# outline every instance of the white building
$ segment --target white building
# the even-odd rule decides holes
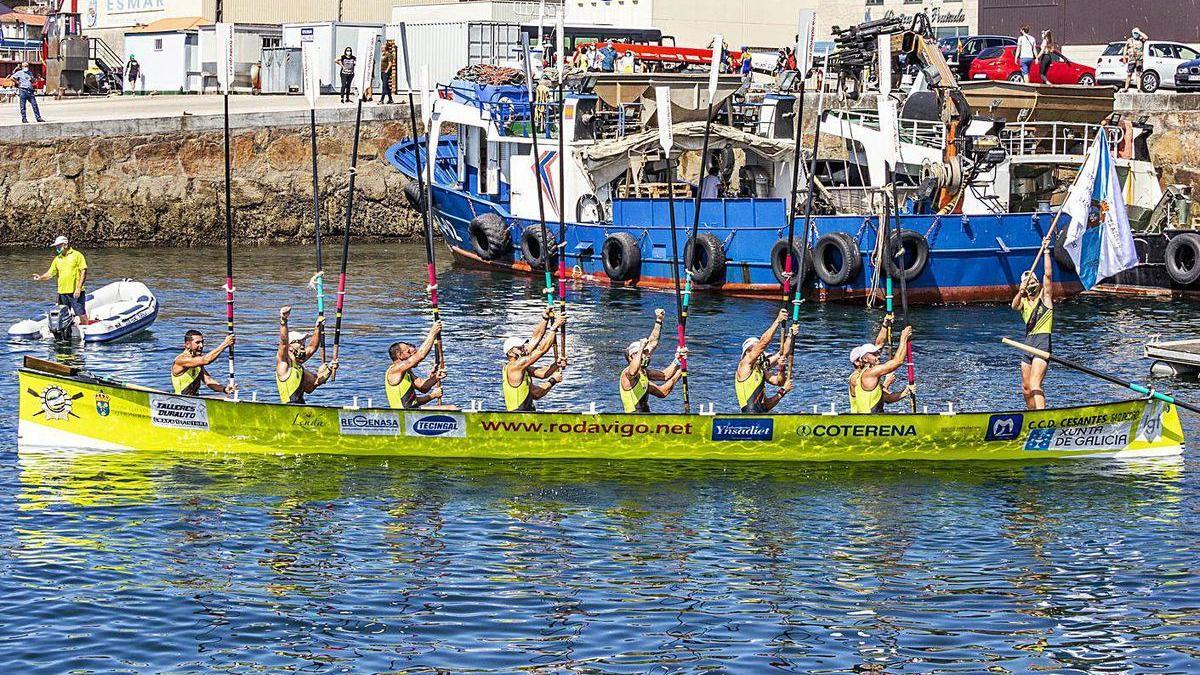
[[[124,34],[124,44],[128,55],[134,56],[140,65],[140,71],[137,80],[128,84],[132,92],[189,92],[198,91],[202,83],[199,54],[199,28],[209,22],[200,17],[160,19],[142,27],[131,29]]]
[[[909,21],[916,14],[923,12],[927,14],[937,37],[974,34],[978,32],[979,19],[978,0],[886,0],[817,0],[815,7],[817,18],[817,40],[831,40],[831,26],[844,28],[864,22],[897,16]]]

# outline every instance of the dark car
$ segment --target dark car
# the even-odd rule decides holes
[[[943,38],[939,43],[945,58],[958,78],[964,80],[968,78],[972,63],[982,51],[992,48],[1016,45],[1016,39],[1008,36],[986,35],[976,35],[954,38]]]
[[[1176,91],[1200,91],[1200,59],[1195,59],[1184,62],[1178,66],[1174,77],[1175,87]]]

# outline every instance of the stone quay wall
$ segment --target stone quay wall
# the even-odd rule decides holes
[[[0,245],[8,247],[42,246],[63,232],[86,248],[106,247],[215,245],[224,241],[224,136],[222,115],[185,116],[8,127],[0,137]],[[235,240],[240,244],[297,243],[311,241],[314,235],[309,111],[294,111],[231,115],[232,201]],[[410,135],[407,106],[364,106],[351,235],[375,240],[421,236],[420,214],[409,208],[402,192],[405,180],[383,157],[388,146]],[[343,233],[345,212],[355,110],[345,108],[317,110],[318,164],[323,234]]]
[[[1144,116],[1154,129],[1149,141],[1151,157],[1157,167],[1162,185],[1179,184],[1192,186],[1194,199],[1200,199],[1200,94],[1159,93],[1149,94],[1117,94],[1115,107],[1116,111],[1127,114],[1135,119]]]

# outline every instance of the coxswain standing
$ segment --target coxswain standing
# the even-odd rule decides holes
[[[1023,272],[1020,287],[1011,304],[1013,310],[1020,311],[1026,330],[1025,344],[1048,353],[1052,353],[1053,301],[1051,288],[1052,280],[1052,260],[1048,237],[1044,244],[1044,276],[1040,282],[1032,271]],[[1022,392],[1028,410],[1044,409],[1046,405],[1043,384],[1048,365],[1047,361],[1040,357],[1024,354],[1021,366]]]
[[[650,335],[646,339],[636,340],[628,345],[625,354],[627,365],[622,371],[619,379],[620,395],[625,413],[650,413],[648,400],[650,395],[660,398],[667,398],[682,375],[680,357],[686,355],[686,351],[677,348],[675,362],[665,370],[649,369],[649,361],[659,342],[665,314],[664,309],[655,309],[656,319]]]
[[[539,369],[534,366],[553,347],[559,330],[565,323],[565,316],[554,317],[552,312],[547,310],[528,341],[518,337],[511,337],[505,340],[503,347],[507,360],[502,370],[502,385],[506,410],[529,412],[535,411],[534,401],[541,399],[557,384],[563,381],[561,370],[565,365],[565,359],[561,359],[550,365]],[[533,384],[533,378],[545,380],[545,385]],[[528,347],[529,342],[535,346],[531,351]]]
[[[32,276],[35,281],[45,281],[57,276],[57,304],[67,306],[77,318],[79,326],[86,326],[91,322],[87,319],[85,302],[86,296],[85,284],[87,276],[87,263],[82,253],[72,248],[67,236],[58,236],[52,245],[57,253],[46,273]]]
[[[395,342],[389,348],[389,355],[392,361],[385,375],[385,389],[390,407],[397,409],[410,409],[417,408],[441,397],[440,382],[444,380],[446,373],[443,366],[438,366],[426,378],[418,378],[413,375],[413,371],[431,352],[442,329],[441,320],[433,323],[423,343],[418,348],[407,342]]]
[[[188,330],[184,335],[183,352],[175,358],[171,370],[171,379],[174,391],[178,395],[198,396],[203,385],[215,391],[229,396],[237,391],[236,384],[223,385],[209,374],[205,367],[211,364],[227,349],[235,345],[236,340],[234,334],[228,334],[219,346],[205,355],[204,350],[204,336],[199,330]]]
[[[315,374],[309,372],[301,365],[315,354],[320,344],[320,338],[323,327],[323,317],[317,319],[312,336],[299,332],[290,332],[288,326],[288,320],[291,310],[291,306],[280,308],[280,319],[279,348],[277,354],[275,376],[281,402],[289,404],[305,404],[304,396],[327,382],[337,370],[337,360],[321,364]]]
[[[776,319],[760,338],[747,338],[742,345],[742,353],[735,375],[735,390],[742,413],[762,414],[771,411],[794,386],[789,373],[784,373],[785,355],[789,353],[798,332],[798,325],[793,325],[786,338],[780,353],[767,356],[766,351],[776,333],[787,319],[787,309],[781,309]],[[767,396],[764,389],[768,383],[780,387],[773,396]]]
[[[909,385],[899,392],[890,392],[890,387],[895,378],[895,371],[904,365],[908,345],[912,332],[912,326],[905,327],[901,333],[898,347],[890,360],[882,363],[879,355],[887,339],[887,333],[892,321],[890,313],[885,319],[875,342],[861,345],[851,351],[849,359],[855,370],[850,376],[848,390],[851,413],[862,414],[873,414],[883,412],[885,404],[897,402],[915,394],[915,386]]]

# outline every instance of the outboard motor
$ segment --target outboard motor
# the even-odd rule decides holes
[[[55,339],[60,340],[67,340],[71,338],[74,325],[74,315],[67,306],[61,304],[56,306],[47,314],[47,322],[49,330]]]

